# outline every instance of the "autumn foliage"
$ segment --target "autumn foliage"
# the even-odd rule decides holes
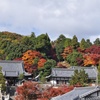
[[[29,50],[23,54],[22,59],[24,62],[24,67],[27,72],[32,73],[33,71],[34,70],[38,68],[43,67],[43,66],[46,61],[47,60],[43,58],[40,52],[33,50],[35,51]],[[37,62],[35,62],[35,60],[37,57]]]
[[[17,93],[17,97],[16,95],[15,100],[33,100],[31,99],[36,98],[38,97],[36,96],[41,94],[39,90],[39,84],[35,82],[26,81],[28,82],[24,82],[22,86],[17,87],[16,91]]]
[[[96,66],[95,65],[99,64],[100,56],[100,55],[96,54],[85,54],[84,57],[84,66],[88,66],[92,65]]]
[[[84,66],[89,66],[94,65],[94,66],[99,64],[100,58],[100,46],[92,45],[94,46],[90,46],[92,47],[86,49],[83,55],[84,59]]]
[[[38,61],[38,68],[39,68],[43,67],[45,62],[46,62],[46,59],[42,58]]]
[[[69,87],[64,85],[63,86],[55,87],[48,88],[47,90],[43,91],[43,97],[46,99],[44,100],[48,100],[53,97],[64,94],[72,90],[73,90],[74,87],[73,86],[69,86]],[[39,100],[43,100],[43,98],[42,98]]]
[[[35,100],[33,99],[42,100],[48,100],[52,98],[53,97],[64,94],[72,90],[73,90],[74,87],[73,86],[69,86],[69,87],[65,85],[63,85],[58,87],[48,86],[44,88],[40,86],[42,85],[39,85],[39,84],[35,82],[27,81],[28,82],[24,82],[22,86],[17,87],[16,92],[17,90],[17,96],[16,94],[15,100]]]
[[[71,46],[67,47],[66,47],[61,55],[62,55],[63,59],[65,59],[68,55],[68,54],[72,53],[73,50]]]

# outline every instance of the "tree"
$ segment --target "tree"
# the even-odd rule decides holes
[[[42,82],[45,82],[47,80],[48,81],[50,79],[51,71],[53,67],[55,67],[56,66],[56,61],[52,59],[49,59],[44,63],[44,67],[42,69],[39,69],[39,73],[41,73],[40,79]],[[42,73],[41,72],[42,72]]]
[[[5,32],[0,32],[0,39],[5,40],[12,40],[13,41],[20,40],[23,36],[19,34],[10,32],[4,31]]]
[[[78,62],[77,59],[80,59],[78,58],[83,59],[83,57],[81,53],[74,51],[72,53],[67,56],[66,61],[72,66],[78,66]]]
[[[92,45],[92,46],[86,49],[84,55],[83,54],[84,60],[84,66],[98,65],[99,64],[100,56],[100,46],[94,45]]]
[[[11,40],[9,40],[1,39],[0,42],[0,52],[1,50],[0,55],[1,57],[0,58],[3,60],[5,60],[7,55],[8,50],[7,52],[7,50],[11,44],[12,43]]]
[[[52,87],[48,88],[44,91],[43,92],[43,96],[45,99],[43,100],[51,100],[52,97],[56,97],[57,96],[62,95],[72,90],[73,90],[74,87],[72,86],[69,87],[64,85],[65,86],[59,86],[58,88],[54,88]],[[39,99],[42,100],[44,99]]]
[[[26,50],[32,49],[30,50],[35,50],[36,39],[35,36],[34,37],[32,33],[30,37],[28,36],[24,36],[20,42],[22,44],[28,49]]]
[[[86,50],[86,42],[84,38],[83,38],[80,43],[80,48],[84,50],[85,48]]]
[[[64,45],[64,47],[68,47],[71,46],[71,39],[70,38],[66,38]]]
[[[17,87],[16,92],[17,90],[17,97],[16,95],[15,100],[34,100],[35,99],[36,100],[37,99],[40,94],[41,96],[41,89],[38,83],[36,82],[35,82],[28,81],[24,82],[22,86]]]
[[[56,43],[56,47],[55,45],[56,49],[55,47],[56,51],[57,59],[60,61],[64,60],[63,59],[61,55],[64,49],[64,45],[66,38],[65,36],[61,34],[57,40]]]
[[[83,86],[88,82],[88,75],[89,74],[85,73],[84,69],[79,71],[77,70],[74,71],[74,75],[72,75],[72,77],[70,81],[70,84],[76,86],[78,85]]]
[[[32,38],[36,38],[34,31],[33,33],[32,31],[31,36]]]
[[[41,51],[40,52],[45,54],[47,58],[50,57],[51,44],[50,41],[48,34],[43,34],[39,35],[36,39],[36,43],[35,47],[37,51]]]
[[[64,86],[60,86],[57,88],[53,88],[53,86],[46,86],[44,87],[46,88],[42,87],[42,83],[40,86],[40,84],[36,82],[35,82],[28,81],[24,82],[22,86],[18,86],[16,90],[17,92],[17,96],[16,94],[15,100],[49,100],[53,97],[64,94],[72,90],[73,90],[74,87],[72,86],[68,86],[70,87],[63,85]]]
[[[100,54],[100,46],[92,45],[92,46],[86,49],[85,52],[87,54]]]
[[[73,49],[77,49],[79,47],[79,43],[77,38],[76,35],[74,35],[71,41],[71,47],[72,45]]]
[[[65,60],[69,54],[70,54],[74,51],[73,50],[71,46],[67,47],[66,47],[61,55],[62,55],[63,59]]]
[[[0,67],[0,78],[1,90],[4,91],[5,91],[6,86],[5,85],[5,79],[2,72],[2,67]]]
[[[86,42],[86,48],[88,48],[92,46],[92,42],[91,44],[90,39],[87,39]]]
[[[98,38],[94,41],[94,45],[100,46],[100,38]]]
[[[24,79],[24,75],[25,74],[21,73],[18,78],[20,80]]]
[[[44,65],[44,71],[43,76],[45,77],[50,75],[51,73],[51,69],[56,66],[56,61],[52,59],[49,60],[49,58],[46,63]]]
[[[100,59],[100,55],[96,54],[86,54],[82,57],[84,57],[84,66],[90,66],[94,65],[94,66],[99,64]]]
[[[27,72],[31,73],[35,70],[37,69],[37,64],[40,58],[42,58],[42,56],[40,52],[33,50],[28,50],[27,52],[23,53],[22,59],[24,62],[24,67]]]
[[[38,69],[44,67],[44,63],[46,62],[46,59],[42,58],[40,60],[39,58],[38,65]]]

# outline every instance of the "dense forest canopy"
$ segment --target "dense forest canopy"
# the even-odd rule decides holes
[[[31,73],[38,70],[42,72],[45,71],[47,72],[42,75],[44,76],[49,75],[51,70],[50,68],[54,67],[55,66],[60,67],[79,66],[98,66],[100,61],[100,40],[98,37],[92,44],[91,41],[89,39],[85,40],[84,37],[79,43],[77,36],[75,35],[71,38],[65,37],[62,33],[55,41],[51,41],[47,33],[36,36],[34,32],[31,33],[30,36],[25,36],[15,33],[8,32],[4,31],[6,32],[0,32],[0,60],[23,60],[25,65],[25,70]]]

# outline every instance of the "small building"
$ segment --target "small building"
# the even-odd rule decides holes
[[[79,87],[75,88],[71,91],[59,96],[55,97],[54,97],[50,100],[100,100],[100,87],[94,86],[96,87]]]
[[[18,79],[18,77],[22,74],[25,76],[31,75],[27,73],[26,73],[24,69],[24,66],[23,61],[15,61],[5,60],[1,60],[0,63],[0,67],[2,67],[2,72],[4,76],[7,80],[7,81],[9,84],[13,84],[14,85]]]
[[[74,76],[74,72],[77,68],[77,70],[82,70],[83,68],[88,75],[88,80],[91,80],[95,82],[97,81],[97,77],[98,73],[96,67],[78,67],[74,66],[76,67],[64,68],[52,68],[51,76],[51,80],[57,81],[55,82],[58,84],[63,83],[67,84],[65,83],[68,83],[72,76],[73,74]]]

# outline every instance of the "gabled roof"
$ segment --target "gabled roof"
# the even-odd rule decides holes
[[[73,74],[74,76],[74,72],[76,69],[79,70],[84,69],[85,71],[88,75],[89,79],[96,79],[97,75],[97,71],[96,67],[75,67],[77,66],[73,67],[75,66],[68,68],[52,68],[52,74],[51,72],[53,78],[54,77],[67,77],[71,78],[72,76]]]
[[[63,95],[52,98],[51,100],[81,100],[78,98],[83,98],[85,96],[89,94],[94,93],[97,91],[100,91],[100,88],[99,88],[95,86],[96,87],[83,87],[73,88],[75,89]],[[98,100],[99,100],[99,99],[98,98]]]
[[[1,60],[0,63],[0,65],[2,68],[3,75],[7,77],[19,77],[17,76],[21,74],[24,73],[24,68],[23,61],[11,61],[5,60]]]

